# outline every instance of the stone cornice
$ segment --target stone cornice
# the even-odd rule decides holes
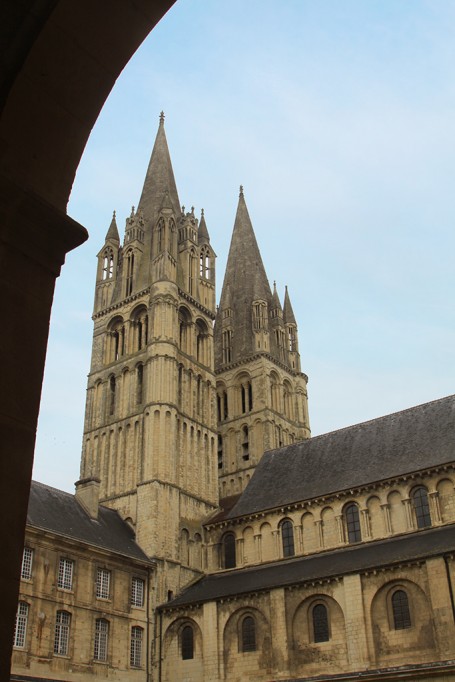
[[[94,321],[128,304],[149,293],[150,293],[150,287],[147,287],[142,290],[133,294],[126,298],[92,315],[92,320]]]
[[[182,298],[186,300],[197,308],[206,315],[213,321],[215,318],[215,314],[210,310],[204,306],[202,304],[180,288],[178,290],[179,294]]]
[[[264,352],[258,352],[238,361],[224,365],[221,367],[215,370],[215,375],[217,376],[234,369],[250,363],[255,360],[265,358],[289,374],[294,377],[303,377],[308,384],[308,376],[302,372],[297,372],[285,364],[278,360],[268,353]]]

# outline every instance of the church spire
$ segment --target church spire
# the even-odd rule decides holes
[[[207,227],[204,214],[204,209],[201,209],[201,216],[199,224],[198,233],[198,245],[206,244],[210,242],[210,238]]]
[[[116,241],[119,245],[120,241],[118,229],[116,221],[116,212],[114,209],[112,219],[105,238],[105,242],[112,241]]]
[[[253,324],[253,304],[261,301],[265,306],[265,310],[270,310],[271,299],[272,295],[252,225],[246,204],[243,189],[241,185],[235,220],[219,307],[219,316],[221,320],[226,310],[233,308],[228,318],[235,326],[235,335],[232,335],[232,347],[230,353],[224,353],[224,361],[234,362],[245,359],[256,351],[256,344],[251,332]],[[225,364],[221,356],[220,345],[217,343],[218,359],[221,364]],[[217,330],[218,335],[222,329]]]
[[[177,216],[180,212],[180,204],[164,127],[164,113],[161,111],[159,125],[157,134],[147,171],[138,207],[138,211],[142,211],[145,222],[151,221],[154,224],[162,204],[165,193],[168,192],[168,198]]]
[[[285,289],[285,293],[283,311],[283,315],[285,324],[296,324],[296,322],[289,295],[288,292],[288,288],[286,285]]]

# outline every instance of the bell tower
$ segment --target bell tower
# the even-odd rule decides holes
[[[218,429],[217,452],[221,498],[240,493],[246,486],[264,451],[283,446],[310,436],[307,394],[307,376],[301,372],[297,327],[287,288],[282,307],[275,285],[272,293],[265,271],[241,186],[237,211],[220,302],[215,323],[215,355]]]
[[[158,602],[192,577],[192,569],[203,570],[201,521],[217,506],[216,435],[217,424],[213,342],[213,322],[215,315],[215,258],[204,216],[199,221],[192,210],[186,213],[180,205],[164,128],[164,117],[162,113],[138,208],[126,220],[124,239],[121,247],[115,214],[98,257],[92,356],[88,385],[80,483],[96,482],[101,503],[118,510],[134,527],[137,540],[145,552],[167,570],[159,571]],[[193,549],[190,557],[186,535],[182,551],[182,527],[192,534]]]

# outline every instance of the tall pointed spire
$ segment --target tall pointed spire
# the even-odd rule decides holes
[[[252,334],[253,322],[253,302],[262,301],[270,310],[272,295],[244,197],[243,186],[240,191],[237,210],[227,263],[225,275],[218,313],[220,324],[216,324],[216,336],[222,335],[223,315],[227,309],[231,309],[232,317],[226,318],[231,321],[235,332],[232,337],[232,353],[223,357],[230,357],[229,363],[246,359],[256,351],[255,342]],[[216,362],[223,364],[221,348],[221,343],[216,343]]]
[[[219,306],[223,306],[225,294],[228,286],[233,300],[239,299],[243,301],[248,301],[248,307],[256,297],[269,301],[271,296],[270,288],[252,225],[245,200],[242,186],[241,185],[233,233],[230,246],[222,292]]]
[[[288,288],[286,285],[285,289],[285,293],[283,309],[283,315],[285,324],[296,324],[296,322],[290,299],[288,292]]]
[[[180,212],[180,204],[164,127],[164,113],[161,112],[158,130],[146,175],[138,207],[138,211],[142,210],[145,221],[154,223],[162,204],[165,193],[168,192],[170,202],[176,214]]]

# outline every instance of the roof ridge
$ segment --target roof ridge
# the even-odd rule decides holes
[[[298,441],[292,444],[283,446],[274,450],[269,450],[269,452],[286,449],[288,449],[293,446],[300,445],[306,441],[310,442],[332,434],[363,426],[371,423],[376,422],[415,410],[415,409],[441,402],[450,398],[455,399],[455,394],[450,394],[450,395],[422,403],[400,410],[367,420],[354,424],[348,425],[344,427],[313,436],[309,438]]]

